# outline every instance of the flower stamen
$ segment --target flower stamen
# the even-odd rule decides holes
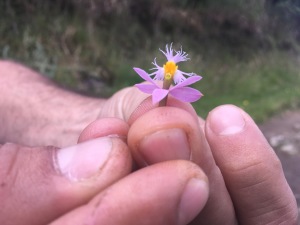
[[[167,80],[171,80],[171,79],[173,80],[174,75],[176,72],[178,68],[179,67],[175,64],[176,63],[172,61],[168,61],[163,67],[164,71],[164,78]]]

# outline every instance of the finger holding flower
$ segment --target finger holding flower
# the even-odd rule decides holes
[[[180,160],[190,161],[197,165],[207,176],[210,189],[209,193],[209,197],[205,206],[194,222],[193,224],[230,224],[234,224],[235,220],[234,208],[221,173],[216,164],[205,138],[204,131],[190,113],[177,106],[173,107],[156,107],[138,118],[131,126],[128,135],[128,143],[134,159],[138,166],[143,167],[150,166],[154,164],[167,161]],[[166,45],[166,51],[160,51],[167,57],[167,62],[161,67],[154,61],[155,68],[153,68],[154,72],[149,74],[145,71],[139,68],[133,68],[147,83],[137,84],[136,87],[143,92],[152,95],[152,104],[157,104],[160,106],[167,106],[166,102],[169,95],[183,103],[197,101],[203,96],[201,92],[188,86],[199,81],[202,77],[193,73],[187,73],[180,70],[177,64],[188,60],[187,54],[180,49],[180,51],[173,50],[172,45]],[[214,215],[212,218],[210,212],[214,211]],[[222,199],[221,203],[218,199]]]

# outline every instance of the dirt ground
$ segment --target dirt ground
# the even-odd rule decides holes
[[[279,157],[282,163],[286,178],[292,189],[294,193],[297,200],[299,212],[300,212],[300,110],[295,111],[287,111],[279,115],[275,116],[260,126],[260,128]]]

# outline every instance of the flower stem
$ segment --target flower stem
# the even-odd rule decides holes
[[[161,107],[166,106],[167,102],[168,95],[167,97],[166,95],[166,97],[162,99],[159,103],[159,107]]]
[[[170,87],[172,83],[172,79],[164,79],[163,84],[163,89],[164,89],[168,90]],[[159,103],[159,107],[165,106],[167,105],[167,101],[168,95],[166,97],[162,99]]]

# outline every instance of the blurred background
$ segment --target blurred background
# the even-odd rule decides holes
[[[90,95],[108,97],[118,89],[143,81],[133,71],[132,67],[140,67],[146,70],[152,67],[151,63],[156,56],[160,65],[164,62],[159,48],[164,49],[167,43],[173,43],[174,48],[179,49],[181,45],[192,59],[181,66],[182,70],[198,73],[203,76],[203,80],[196,85],[205,96],[193,106],[203,118],[215,106],[226,103],[232,103],[243,108],[253,116],[256,121],[261,122],[273,114],[287,108],[295,108],[299,107],[300,85],[300,0],[254,0],[250,1],[234,0],[162,0],[158,1],[144,0],[0,0],[0,58],[15,60],[30,66],[65,87]]]

